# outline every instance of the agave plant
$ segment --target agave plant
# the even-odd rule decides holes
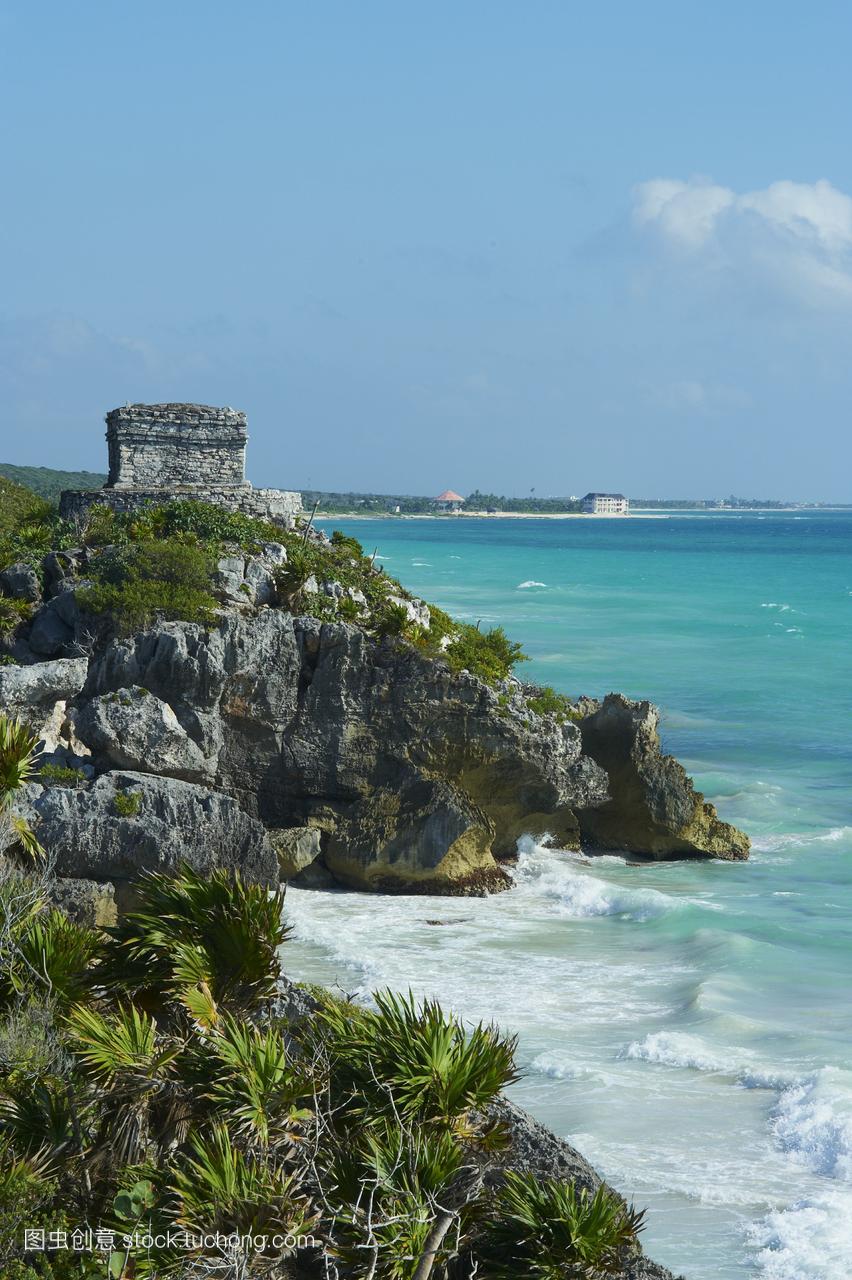
[[[499,1194],[496,1219],[489,1229],[482,1251],[488,1274],[496,1280],[514,1280],[519,1274],[538,1280],[600,1280],[604,1277],[622,1275],[630,1255],[635,1252],[638,1233],[642,1230],[644,1214],[626,1206],[614,1192],[602,1184],[593,1195],[573,1183],[552,1179],[537,1180],[533,1175],[508,1171]]]
[[[288,551],[288,557],[286,563],[276,570],[275,577],[276,592],[280,601],[292,610],[298,607],[307,584],[313,572],[313,562],[309,553],[304,548],[296,548]]]
[[[0,713],[0,827],[5,826],[7,835],[27,853],[34,858],[42,853],[41,846],[26,820],[12,813],[13,803],[20,790],[35,777],[38,752],[38,739],[20,721]],[[0,830],[0,848],[5,841]]]
[[[254,1010],[274,994],[281,969],[277,951],[290,932],[282,921],[283,895],[246,882],[222,869],[205,876],[185,867],[177,878],[151,873],[139,881],[140,908],[110,930],[98,979],[109,993],[127,995],[150,1008],[161,1009],[177,998],[198,1024],[215,1025],[220,1008],[242,1013]]]
[[[472,1113],[481,1113],[502,1089],[519,1078],[514,1061],[516,1038],[501,1035],[495,1028],[480,1023],[468,1032],[458,1020],[444,1013],[437,1001],[427,1000],[418,1006],[411,992],[406,996],[386,992],[375,995],[378,1013],[333,1003],[318,1014],[322,1037],[331,1061],[333,1087],[348,1109],[361,1114],[394,1114],[450,1130],[463,1137],[473,1137],[477,1130]]]

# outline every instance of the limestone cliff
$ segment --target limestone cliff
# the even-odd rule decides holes
[[[746,857],[748,839],[717,819],[677,762],[661,753],[654,708],[612,694],[603,704],[582,704],[576,720],[535,712],[519,681],[508,681],[496,689],[401,642],[373,639],[358,626],[295,616],[283,609],[263,607],[248,612],[226,611],[212,629],[186,622],[161,623],[128,639],[113,638],[96,647],[90,658],[62,659],[0,669],[0,707],[25,716],[60,762],[80,768],[77,790],[60,802],[54,788],[34,800],[35,815],[63,849],[62,825],[86,846],[87,866],[63,853],[61,874],[111,880],[130,878],[134,866],[151,865],[151,822],[171,827],[175,837],[161,840],[161,861],[173,865],[179,840],[189,861],[243,865],[261,878],[270,878],[265,828],[280,852],[285,875],[322,875],[344,885],[381,890],[476,893],[509,886],[505,864],[522,833],[546,836],[561,848],[587,846],[655,857]],[[115,819],[113,794],[135,776],[141,811]],[[235,820],[239,812],[255,825],[255,836]]]

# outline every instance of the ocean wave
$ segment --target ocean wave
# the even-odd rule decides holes
[[[806,1076],[783,1092],[773,1114],[772,1126],[775,1139],[782,1150],[817,1174],[852,1184],[852,1073],[829,1065]]]
[[[834,844],[852,838],[852,826],[847,825],[822,831],[781,833],[763,835],[752,840],[752,847],[754,851],[765,853],[773,853],[792,848],[805,848],[816,843]]]
[[[661,1031],[648,1034],[642,1041],[634,1041],[621,1051],[619,1056],[624,1059],[640,1060],[655,1064],[715,1074],[724,1074],[734,1077],[743,1085],[750,1088],[783,1089],[791,1084],[791,1076],[763,1069],[757,1059],[745,1050],[729,1051],[716,1049],[697,1036],[675,1031]]]
[[[519,582],[517,589],[546,588],[547,584],[541,581],[533,580],[526,580],[520,583]]]
[[[606,916],[619,916],[639,922],[658,917],[678,907],[681,903],[656,889],[630,887],[601,879],[579,868],[576,858],[570,854],[558,854],[526,835],[518,841],[519,859],[515,874],[517,883],[556,903],[559,914],[579,918]]]
[[[749,1227],[746,1234],[747,1243],[758,1250],[755,1260],[761,1280],[847,1280],[852,1270],[852,1206],[849,1194],[833,1194],[814,1199],[802,1199],[786,1209],[773,1211]]]

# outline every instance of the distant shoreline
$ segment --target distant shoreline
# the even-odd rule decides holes
[[[661,519],[671,515],[690,514],[765,514],[825,511],[849,511],[849,507],[839,505],[835,507],[803,507],[799,506],[755,508],[696,508],[690,507],[640,508],[627,514],[572,512],[489,512],[479,511],[447,513],[343,512],[330,512],[317,511],[314,520],[435,520],[445,522],[464,519],[487,520],[509,519],[514,520],[601,520],[622,521],[634,519]]]

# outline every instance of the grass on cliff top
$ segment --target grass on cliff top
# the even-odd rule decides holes
[[[39,570],[46,552],[88,548],[87,585],[77,596],[85,610],[109,620],[116,633],[133,634],[158,618],[213,624],[218,605],[214,591],[218,558],[237,549],[246,555],[260,554],[264,543],[283,543],[288,561],[275,572],[276,604],[323,621],[343,621],[359,625],[377,638],[414,646],[428,656],[442,659],[456,672],[466,669],[492,685],[507,677],[517,663],[526,660],[520,646],[508,638],[500,626],[485,633],[431,605],[429,629],[412,622],[406,604],[413,596],[367,556],[358,540],[335,530],[329,544],[304,536],[303,530],[285,531],[278,526],[199,501],[179,500],[121,515],[104,506],[92,506],[84,524],[60,520],[57,510],[22,488],[0,479],[9,488],[10,500],[3,505],[5,524],[0,524],[0,568],[20,560]],[[309,588],[327,582],[338,583],[344,594],[338,598]],[[7,630],[19,621],[9,616]]]

